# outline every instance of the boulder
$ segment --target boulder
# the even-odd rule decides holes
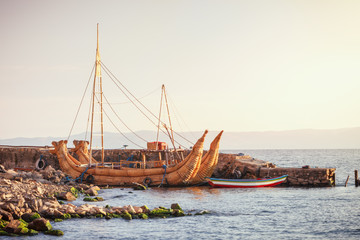
[[[140,214],[143,213],[143,209],[141,207],[133,206],[134,211],[135,209],[136,214]]]
[[[95,187],[93,187],[85,191],[85,194],[87,194],[91,196],[97,196],[98,195],[97,191]]]
[[[123,209],[127,211],[128,213],[132,214],[136,214],[136,212],[132,205],[126,205],[128,206],[124,206]]]
[[[145,205],[141,207],[143,213],[149,213],[150,211],[150,209]]]
[[[2,209],[0,209],[0,218],[4,220],[9,221],[13,220],[13,217],[11,213]]]
[[[27,222],[29,223],[36,219],[41,218],[41,217],[38,213],[34,212],[35,213],[25,213],[21,216],[21,220],[22,219]]]
[[[28,228],[33,229],[37,231],[48,231],[52,229],[52,227],[49,221],[44,218],[40,218],[33,220],[30,224],[29,222]]]
[[[28,222],[28,223],[32,221],[34,219],[31,218],[32,214],[28,213],[25,213],[21,215],[21,219],[22,219],[27,222]]]
[[[19,220],[13,220],[9,222],[4,229],[5,231],[9,233],[20,234],[28,234],[29,230],[27,227],[27,223]]]
[[[64,235],[63,231],[59,230],[48,230],[50,231],[45,231],[44,234],[57,236],[61,236]]]
[[[18,228],[21,222],[18,220],[11,220],[6,226],[4,229],[6,232],[11,233],[19,233],[21,229]]]
[[[76,200],[76,197],[70,192],[63,192],[61,193],[56,197],[61,200],[71,201]]]
[[[171,209],[177,209],[182,210],[182,209],[178,203],[173,203],[175,204],[171,204]]]

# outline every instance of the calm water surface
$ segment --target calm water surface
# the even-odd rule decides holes
[[[279,166],[290,167],[300,167],[304,165],[323,167],[337,167],[336,175],[337,187],[329,188],[273,188],[251,189],[215,189],[207,187],[173,188],[153,188],[147,191],[134,191],[130,189],[115,189],[101,190],[100,195],[106,200],[96,204],[104,207],[107,204],[114,206],[133,205],[138,206],[147,205],[150,209],[160,206],[169,207],[173,203],[179,203],[185,211],[194,213],[204,210],[208,210],[212,213],[206,215],[164,219],[151,219],[145,220],[139,219],[128,221],[121,219],[73,219],[53,224],[54,228],[63,230],[65,234],[61,239],[85,239],[89,238],[98,239],[360,239],[360,188],[354,188],[353,169],[360,169],[360,150],[240,150],[233,153],[243,152],[257,158],[275,163]],[[351,176],[348,187],[344,186],[347,175]],[[38,235],[36,239],[49,239],[47,235]],[[80,198],[74,204],[79,205],[84,204]]]

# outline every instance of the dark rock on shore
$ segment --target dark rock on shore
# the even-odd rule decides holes
[[[33,229],[37,231],[47,231],[52,229],[52,225],[50,224],[49,220],[48,220],[44,218],[38,218],[29,223],[28,228]]]

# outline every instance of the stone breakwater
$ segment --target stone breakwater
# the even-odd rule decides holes
[[[214,177],[225,178],[238,178],[251,179],[273,177],[278,177],[284,175],[288,175],[287,180],[280,186],[307,187],[326,187],[335,186],[335,168],[312,168],[309,166],[304,166],[300,168],[284,168],[278,167],[272,163],[263,161],[248,156],[224,155],[222,161],[219,161],[218,165],[213,175]]]
[[[214,172],[213,177],[224,178],[251,178],[278,177],[285,174],[289,176],[286,182],[283,186],[324,187],[335,186],[335,168],[313,168],[309,167],[301,168],[281,168],[272,163],[256,159],[249,156],[240,156],[233,154],[228,154],[220,153],[217,167]],[[38,167],[41,158],[49,165],[56,169],[60,169],[57,157],[49,153],[49,147],[22,147],[0,146],[0,164],[2,164],[7,168],[16,168],[29,170]],[[105,151],[105,160],[115,162],[121,159],[126,159],[132,156],[135,160],[139,160],[144,153],[147,159],[154,159],[159,157],[159,152],[147,150],[121,149],[109,149]],[[94,150],[94,157],[99,161],[100,152]],[[185,157],[190,152],[185,150],[183,153]],[[166,157],[162,156],[163,160]],[[43,165],[42,168],[47,167]]]
[[[7,170],[0,164],[0,236],[36,235],[40,232],[47,234],[60,236],[64,234],[61,230],[53,229],[49,220],[57,222],[73,218],[104,218],[108,219],[117,218],[122,218],[127,220],[136,219],[179,217],[192,214],[185,214],[178,203],[172,204],[170,208],[161,207],[150,210],[147,206],[136,206],[128,205],[120,207],[112,206],[100,206],[85,204],[77,206],[68,201],[74,200],[82,195],[87,199],[93,199],[88,196],[98,196],[99,187],[85,184],[77,184],[71,181],[69,185],[56,183],[48,180],[49,179],[57,180],[58,175],[62,175],[61,171],[55,170],[49,165],[44,171],[38,172],[27,173],[20,171]],[[100,197],[95,197],[96,201],[104,200]],[[195,215],[207,213],[207,211],[203,211]]]

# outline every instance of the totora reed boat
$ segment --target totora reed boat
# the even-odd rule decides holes
[[[67,147],[68,140],[55,141],[51,144],[55,147],[50,151],[58,157],[60,168],[74,179],[100,185],[106,185],[127,186],[135,183],[150,186],[166,184],[168,186],[185,186],[199,184],[207,181],[214,171],[218,161],[219,151],[219,145],[223,130],[218,134],[210,145],[210,149],[203,156],[203,150],[205,138],[208,132],[207,129],[193,146],[189,154],[185,157],[179,153],[180,150],[175,148],[174,132],[171,125],[170,115],[168,110],[170,127],[169,127],[153,114],[152,115],[158,122],[158,133],[156,142],[146,142],[154,152],[166,151],[166,154],[171,153],[179,159],[170,161],[159,159],[148,159],[144,156],[142,161],[135,161],[132,165],[124,164],[124,161],[114,162],[110,162],[104,161],[103,110],[103,99],[107,100],[102,91],[102,81],[101,68],[106,72],[113,82],[118,81],[117,87],[123,86],[127,92],[128,91],[109,71],[100,60],[99,45],[99,31],[97,31],[97,42],[94,80],[91,101],[91,116],[87,117],[91,120],[91,128],[90,141],[84,140],[73,140],[75,147],[70,151],[76,154],[77,158],[72,155]],[[93,140],[94,110],[96,106],[100,109],[101,119],[101,159],[95,160],[93,156]],[[165,127],[166,131],[161,130],[168,135],[174,148],[171,150],[163,148],[164,143],[158,141],[160,125]],[[136,99],[129,100],[138,104],[137,109],[140,106],[146,108],[143,104],[130,93],[125,96],[131,96]],[[167,102],[164,85],[162,89]]]
[[[251,179],[228,179],[212,178],[208,178],[208,182],[212,187],[227,188],[251,188],[268,187],[272,187],[278,185],[282,183],[287,179],[288,175],[283,175],[283,176],[275,178],[271,178]]]

